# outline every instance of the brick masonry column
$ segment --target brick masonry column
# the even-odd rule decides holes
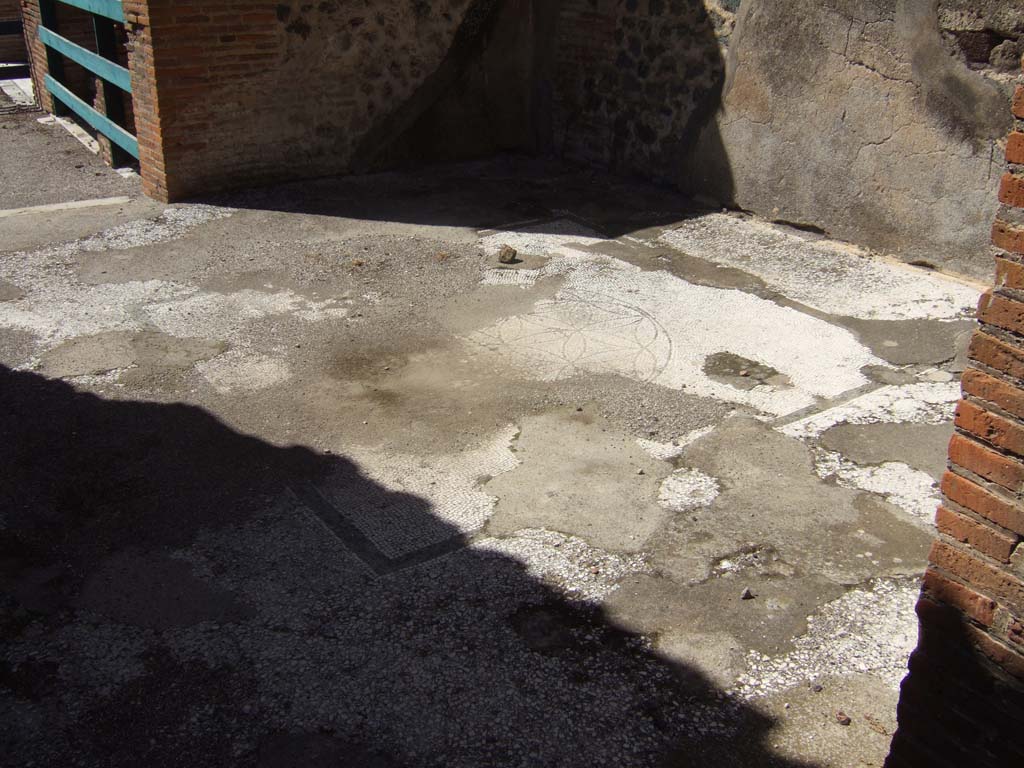
[[[37,102],[42,109],[48,112],[53,113],[53,103],[44,85],[44,78],[48,71],[45,46],[39,41],[37,32],[40,21],[40,13],[38,0],[21,0],[24,39],[29,58],[31,77]]]
[[[158,99],[153,36],[148,0],[124,0],[126,23],[128,60],[133,92],[133,108],[135,129],[139,145],[139,164],[145,195],[164,202],[168,201],[167,177],[162,137],[160,104]]]
[[[942,483],[943,500],[937,514],[938,537],[933,546],[918,605],[919,640],[901,690],[898,727],[886,768],[1024,766],[1024,581],[1024,363],[1024,86],[1018,86],[1013,104],[1016,126],[1007,143],[1007,168],[999,188],[1000,212],[993,229],[996,267],[995,286],[979,301],[979,326],[969,346],[970,364],[962,379],[963,396],[956,411],[956,432],[949,446],[949,466]]]

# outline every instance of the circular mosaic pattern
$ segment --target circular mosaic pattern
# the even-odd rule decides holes
[[[532,313],[506,319],[490,330],[477,336],[477,340],[490,347],[504,348],[539,365],[542,378],[553,380],[568,378],[578,373],[613,372],[646,382],[655,380],[668,365],[672,354],[671,340],[665,328],[650,314],[637,307],[606,295],[582,290],[565,290],[554,300],[540,302]]]

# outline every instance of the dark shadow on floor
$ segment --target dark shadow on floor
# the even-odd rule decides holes
[[[614,625],[597,609],[567,599],[528,573],[520,562],[497,551],[459,548],[459,533],[435,516],[427,500],[381,487],[350,460],[296,446],[280,447],[236,432],[204,410],[185,405],[105,400],[56,381],[0,367],[0,586],[0,760],[4,765],[163,766],[787,766],[766,744],[773,722],[746,705],[725,697],[700,671],[661,658],[644,639]],[[410,558],[419,544],[401,538],[405,530],[436,546]]]
[[[707,211],[707,207],[680,193],[663,186],[558,161],[508,153],[483,160],[423,166],[410,170],[303,181],[198,199],[194,201],[245,209],[274,211],[385,222],[481,229],[515,230],[527,227],[536,232],[564,233],[563,227],[552,223],[568,218],[611,239],[652,227],[667,225]]]
[[[999,666],[1007,662],[1012,652],[1003,651],[959,610],[939,602],[925,590],[916,607],[920,622],[918,645],[910,659],[909,674],[902,683],[898,711],[898,725],[885,768],[908,768],[912,766],[959,765],[983,768],[1024,764],[1024,744],[1006,736],[1019,730],[1024,709],[1024,683]]]
[[[30,76],[30,69],[28,63],[16,62],[11,62],[7,63],[0,63],[0,78],[5,79],[15,79],[26,78]]]

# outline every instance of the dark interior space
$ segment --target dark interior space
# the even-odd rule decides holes
[[[525,153],[629,176],[635,176],[692,191],[697,186],[690,160],[696,142],[721,106],[726,66],[714,24],[701,0],[643,3],[631,0],[476,0],[468,11],[444,62],[412,97],[379,120],[356,152],[356,172],[415,167],[424,164],[482,158],[499,153]],[[727,158],[701,158],[701,168],[715,167],[717,194],[729,200],[731,185]],[[722,146],[704,136],[705,146]]]
[[[707,211],[707,201],[694,202],[712,173],[716,199],[731,199],[732,180],[724,145],[715,139],[714,118],[721,105],[726,70],[718,33],[701,0],[638,3],[633,0],[474,0],[443,63],[410,99],[386,112],[362,140],[350,175],[276,185],[203,197],[205,201],[241,208],[282,211],[360,219],[481,228],[543,227],[568,217],[606,237],[617,237]],[[699,139],[701,157],[692,156]]]

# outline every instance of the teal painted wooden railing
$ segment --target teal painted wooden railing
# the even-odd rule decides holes
[[[65,109],[73,113],[130,156],[137,159],[139,155],[137,138],[123,127],[124,113],[121,91],[132,94],[130,72],[116,61],[117,45],[114,24],[125,20],[122,2],[118,0],[40,0],[41,23],[38,29],[39,40],[46,48],[49,73],[45,78],[45,85],[52,98]],[[92,14],[97,53],[91,51],[59,34],[57,4],[72,6]],[[104,89],[105,115],[70,91],[64,83],[64,58],[74,62],[99,78]]]
[[[99,16],[107,18],[120,23],[124,23],[125,19],[123,8],[123,3],[119,0],[57,0],[64,4],[73,6]]]

